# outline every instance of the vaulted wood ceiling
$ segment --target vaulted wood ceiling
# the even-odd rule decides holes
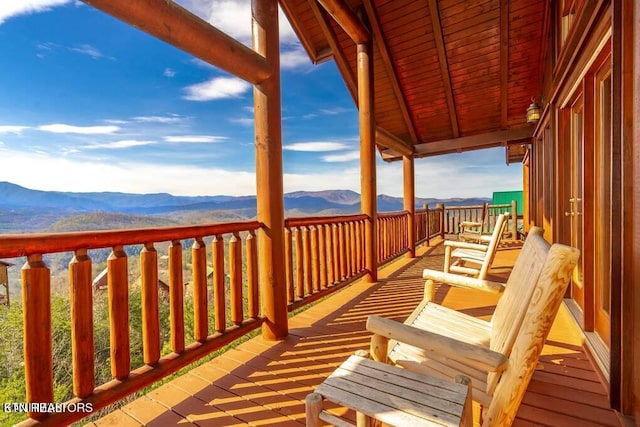
[[[547,1],[541,0],[342,0],[357,15],[373,35],[375,91],[375,115],[378,147],[386,160],[401,159],[401,149],[407,146],[415,157],[420,157],[523,142],[530,138],[534,128],[526,123],[525,113],[532,97],[540,94],[540,58]],[[279,0],[312,61],[318,63],[333,57],[355,101],[357,96],[356,65],[356,44],[316,0]]]

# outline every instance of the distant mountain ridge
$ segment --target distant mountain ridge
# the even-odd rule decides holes
[[[205,212],[226,212],[223,217],[236,217],[228,213],[232,211],[241,212],[243,216],[255,216],[256,196],[230,196],[226,195],[204,196],[176,196],[166,193],[139,194],[112,192],[91,192],[83,193],[33,190],[8,182],[0,182],[0,233],[16,230],[15,218],[27,227],[22,231],[44,230],[60,219],[72,216],[98,212],[109,214],[146,215],[179,217],[183,218],[183,222],[191,220],[189,216]],[[350,190],[326,190],[324,191],[298,191],[285,194],[284,198],[285,210],[294,215],[341,214],[356,213],[360,211],[360,194]],[[490,199],[480,198],[464,199],[460,198],[450,199],[416,198],[416,207],[422,207],[425,203],[434,206],[438,203],[449,205],[470,205],[481,204]],[[378,195],[378,211],[397,211],[403,209],[403,198],[382,195]],[[108,218],[122,218],[117,215]]]

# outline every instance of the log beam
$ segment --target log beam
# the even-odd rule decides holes
[[[414,151],[412,145],[401,139],[392,134],[380,127],[376,127],[376,132],[375,134],[377,143],[385,147],[401,154],[404,156],[408,156],[412,155]]]
[[[498,131],[456,138],[423,143],[415,146],[414,153],[414,157],[426,157],[458,152],[502,146],[505,142],[515,141],[530,138],[533,136],[534,127],[529,126],[525,127]],[[382,153],[384,159],[388,161],[400,160],[402,155],[394,150],[384,150]]]
[[[273,68],[273,72],[268,79],[254,87],[255,131],[257,197],[257,219],[261,224],[258,234],[259,281],[264,319],[262,332],[263,338],[269,340],[277,340],[285,338],[288,334],[286,285],[285,276],[283,167],[282,150],[279,46],[278,23],[278,4],[276,0],[252,0],[253,38],[254,50],[266,58]]]
[[[365,268],[367,272],[366,281],[377,282],[377,244],[376,240],[377,204],[375,145],[374,105],[373,100],[373,64],[371,43],[357,45],[358,98],[360,141],[361,183],[361,211],[368,216],[365,225]]]
[[[369,31],[363,24],[354,12],[344,0],[317,0],[352,40],[357,44],[362,44],[366,43],[370,40],[371,36]]]
[[[256,84],[262,82],[272,74],[272,65],[262,56],[172,1],[160,0],[82,0],[86,3],[149,34],[251,83]]]

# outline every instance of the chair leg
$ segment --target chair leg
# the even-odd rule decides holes
[[[452,250],[450,246],[446,246],[445,249],[444,271],[445,273],[449,273],[450,271],[451,254]]]
[[[321,423],[320,418],[320,413],[322,410],[322,403],[323,399],[321,395],[317,393],[311,393],[306,396],[305,402],[306,412],[306,425],[309,427],[320,427]]]

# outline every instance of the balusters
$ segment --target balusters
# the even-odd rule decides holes
[[[311,254],[312,276],[312,292],[317,292],[320,288],[320,282],[319,259],[319,236],[318,227],[314,226],[310,231],[311,241]]]
[[[301,228],[297,228],[295,236],[296,263],[296,295],[297,299],[302,299],[304,296],[304,290],[303,283],[304,279],[303,244],[303,238]]]
[[[304,294],[309,295],[313,292],[312,285],[312,278],[311,241],[310,236],[309,227],[304,227],[302,231],[303,249],[303,256],[304,278]]]
[[[94,346],[91,262],[86,249],[81,249],[76,251],[69,265],[69,282],[71,318],[72,358],[73,380],[73,390],[76,397],[83,398],[88,396],[92,393],[95,386],[94,373]]]
[[[354,275],[357,270],[356,263],[356,250],[357,252],[356,243],[355,235],[356,237],[355,228],[355,223],[350,221],[349,226],[349,236],[350,258],[350,275]]]
[[[342,280],[340,268],[340,248],[339,250],[340,243],[339,234],[340,236],[338,224],[334,224],[332,227],[332,240],[333,262],[334,282],[339,282]]]
[[[225,291],[224,255],[224,239],[222,235],[215,235],[212,244],[213,280],[214,306],[214,327],[217,332],[222,333],[226,328],[226,314]]]
[[[26,262],[21,271],[22,285],[22,293],[24,328],[24,354],[26,389],[26,402],[53,402],[53,374],[51,328],[50,277],[50,272],[42,259],[42,254],[28,255]],[[39,413],[29,413],[30,418],[41,419],[47,414]]]
[[[127,256],[121,245],[114,247],[107,261],[108,275],[108,300],[110,324],[110,345],[111,367],[112,376],[119,380],[126,378],[129,374],[130,370],[129,308],[128,301],[128,273]]]
[[[285,230],[285,237],[284,241],[285,245],[285,280],[287,292],[287,297],[288,303],[295,301],[295,292],[293,278],[293,234],[290,228],[286,227]]]
[[[338,227],[339,231],[339,249],[340,257],[339,255],[340,263],[340,279],[342,280],[347,277],[347,260],[346,247],[345,224],[341,222]]]
[[[325,288],[328,286],[327,270],[326,261],[326,242],[325,235],[326,237],[325,229],[325,225],[317,225],[316,228],[318,232],[319,260],[319,282],[318,289]]]
[[[248,317],[256,319],[259,315],[259,305],[258,282],[258,275],[257,248],[255,234],[253,230],[250,230],[247,237],[246,242],[247,281],[248,316]],[[291,292],[294,290],[291,286]],[[289,268],[291,265],[289,261]]]
[[[168,250],[169,258],[169,283],[170,323],[171,345],[172,351],[176,353],[182,353],[185,348],[185,344],[184,335],[185,331],[184,326],[184,294],[183,275],[182,246],[180,240],[175,240],[171,242]]]
[[[330,285],[336,282],[334,271],[334,250],[333,245],[334,245],[332,232],[333,226],[330,224],[324,227],[326,244],[325,248],[327,272],[327,285]]]
[[[207,310],[208,306],[207,297],[207,283],[206,248],[205,244],[201,237],[198,237],[193,244],[192,249],[193,283],[194,317],[194,337],[196,341],[203,342],[206,340],[208,333],[208,315]]]
[[[158,275],[157,252],[152,243],[145,243],[144,247],[140,255],[142,298],[142,325],[143,347],[143,359],[145,364],[150,365],[157,363],[160,357],[160,328],[159,315],[158,292]]]
[[[243,320],[242,280],[242,253],[241,240],[238,233],[233,233],[229,243],[229,257],[230,291],[231,321],[236,325],[240,325]]]

